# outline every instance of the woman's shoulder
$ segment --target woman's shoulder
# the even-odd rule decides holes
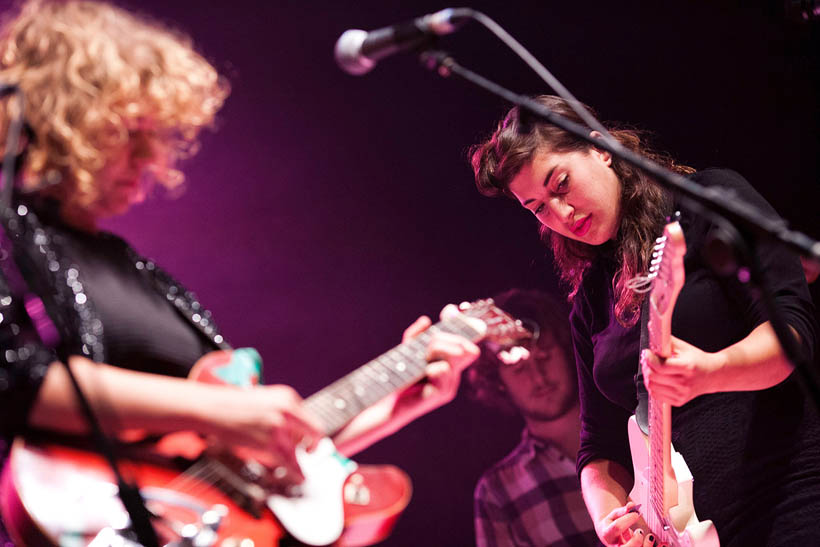
[[[687,177],[705,186],[726,185],[732,186],[737,185],[751,186],[747,180],[738,172],[728,168],[711,167],[698,170]]]
[[[689,176],[690,179],[704,187],[720,187],[726,194],[718,198],[727,200],[739,199],[774,217],[778,216],[776,212],[768,202],[754,187],[746,178],[736,171],[730,169],[713,167],[699,170]]]

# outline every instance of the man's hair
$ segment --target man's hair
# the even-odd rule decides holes
[[[574,379],[574,356],[572,351],[567,308],[563,299],[556,298],[542,291],[536,290],[512,289],[492,297],[497,306],[523,322],[528,329],[537,331],[538,337],[533,344],[537,347],[557,346],[557,350],[563,352],[567,366],[572,367],[570,377]],[[504,365],[487,345],[482,345],[481,355],[468,370],[468,376],[470,395],[486,405],[498,408],[513,415],[518,410],[507,393],[499,373],[499,368]]]

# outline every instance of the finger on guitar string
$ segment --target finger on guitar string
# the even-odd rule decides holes
[[[628,529],[624,534],[623,541],[625,542],[621,545],[625,547],[649,547],[654,545],[649,539],[643,528]]]
[[[302,433],[312,439],[317,438],[322,436],[323,425],[319,419],[304,408],[302,404],[303,401],[301,397],[293,388],[283,385],[275,386],[278,390],[279,399],[277,402],[281,411],[292,425],[297,426]]]
[[[691,369],[675,365],[676,361],[674,355],[667,358],[662,358],[649,349],[642,350],[640,358],[641,366],[647,368],[657,376],[669,378],[685,378],[691,374]]]
[[[461,336],[449,333],[442,332],[438,332],[431,337],[428,344],[426,356],[429,362],[442,361],[447,361],[453,366],[453,370],[460,373],[480,355],[480,350],[476,344]]]
[[[402,342],[405,343],[414,338],[427,329],[432,325],[432,320],[427,316],[420,316],[409,326],[404,331],[402,337]]]
[[[264,476],[265,482],[271,485],[282,485],[299,484],[304,481],[304,476],[299,466],[295,453],[294,446],[291,439],[284,439],[280,438],[275,438],[271,448],[274,461],[268,464],[270,473]]]
[[[311,450],[323,435],[323,426],[319,419],[308,411],[303,405],[303,400],[293,388],[283,385],[272,385],[270,386],[261,386],[242,392],[246,398],[247,425],[251,426],[247,432],[259,441],[258,447],[267,449],[272,436],[283,446],[289,445],[292,449],[301,444]]]
[[[636,508],[635,502],[629,501],[626,505],[617,508],[611,511],[601,522],[599,530],[601,529],[600,538],[604,544],[615,546],[628,545],[631,547],[639,547],[643,542],[637,538],[630,528],[640,521],[641,517]]]
[[[662,401],[676,406],[680,406],[697,396],[709,391],[706,379],[708,372],[707,367],[693,366],[689,364],[681,366],[674,360],[678,357],[674,355],[664,360],[659,358],[649,350],[643,350],[640,359],[644,383],[652,396]]]
[[[298,415],[290,412],[285,412],[284,415],[287,426],[284,433],[290,436],[290,442],[294,449],[298,446],[310,451],[314,449],[323,435],[319,429],[318,420],[306,412],[302,412]]]
[[[460,382],[453,372],[452,366],[446,361],[437,361],[426,365],[427,382],[423,386],[422,397],[428,398],[434,396],[438,391],[444,399],[452,400],[457,393]]]
[[[453,379],[451,373],[453,369],[451,365],[446,361],[436,361],[428,364],[425,369],[428,382],[440,388],[444,388],[453,383]]]

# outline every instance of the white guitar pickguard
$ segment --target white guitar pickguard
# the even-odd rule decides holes
[[[296,457],[305,479],[301,487],[302,495],[295,497],[276,495],[270,496],[267,501],[268,506],[285,529],[296,539],[306,544],[318,546],[331,544],[341,536],[344,527],[343,486],[347,478],[356,468],[357,464],[338,453],[332,441],[328,438],[322,438],[313,452],[308,452],[301,448],[297,448]]]
[[[677,480],[678,492],[678,504],[669,509],[669,519],[676,530],[682,532],[669,542],[670,546],[691,547],[719,547],[719,541],[716,530],[710,520],[698,521],[693,504],[693,477],[681,454],[672,447],[670,456],[673,471]],[[628,432],[634,468],[635,483],[630,495],[631,499],[647,508],[650,506],[648,477],[650,461],[648,450],[648,437],[644,435],[637,423],[634,415],[629,419]]]

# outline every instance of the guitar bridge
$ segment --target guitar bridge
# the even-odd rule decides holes
[[[261,518],[269,492],[257,483],[264,477],[267,467],[253,460],[245,460],[236,456],[227,450],[212,450],[208,449],[200,460],[199,464],[207,467],[209,472],[214,474],[215,478],[211,480],[212,484],[229,497],[243,510],[250,514],[256,520]]]

